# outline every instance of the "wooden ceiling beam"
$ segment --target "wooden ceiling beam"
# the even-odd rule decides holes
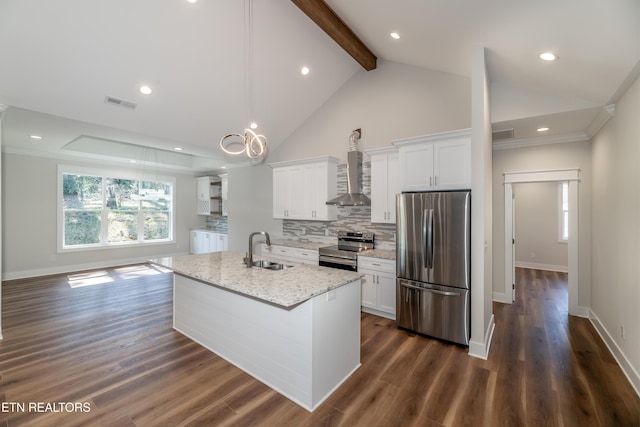
[[[339,45],[361,65],[365,70],[369,71],[376,68],[377,57],[368,48],[332,9],[322,0],[290,0],[301,10]]]

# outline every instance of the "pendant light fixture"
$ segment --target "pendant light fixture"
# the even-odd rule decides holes
[[[255,125],[252,122],[251,126],[244,129],[243,133],[229,133],[223,136],[220,141],[220,148],[226,153],[232,155],[239,155],[244,153],[251,159],[257,159],[266,155],[267,149],[267,140],[265,136],[257,133],[252,129]],[[251,96],[252,65],[253,33],[253,0],[245,0],[244,20],[245,28],[244,50],[245,56],[244,60],[245,70],[244,92],[245,97],[246,121],[250,120],[251,106],[252,101]]]

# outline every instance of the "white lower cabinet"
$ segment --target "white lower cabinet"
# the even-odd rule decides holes
[[[362,279],[361,303],[362,311],[392,319],[396,319],[396,269],[395,260],[391,260],[361,256],[358,256],[358,272],[366,275]]]
[[[313,265],[318,265],[319,259],[318,250],[305,249],[286,246],[276,245],[267,246],[266,244],[262,244],[261,253],[264,256],[275,260]]]
[[[228,238],[226,234],[219,233],[202,230],[192,230],[190,236],[190,254],[199,254],[213,252],[223,251],[227,250],[228,244]]]

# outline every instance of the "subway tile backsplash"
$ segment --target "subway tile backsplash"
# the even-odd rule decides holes
[[[324,243],[333,244],[337,243],[337,231],[365,231],[375,233],[375,247],[378,249],[395,250],[395,235],[396,229],[395,224],[385,224],[371,223],[371,208],[367,206],[358,206],[356,207],[337,207],[337,220],[324,222],[318,221],[283,220],[283,238],[288,239],[296,239],[301,238]],[[337,194],[347,193],[347,181],[346,164],[338,165],[337,174]],[[370,196],[371,171],[369,162],[363,162],[363,192]]]

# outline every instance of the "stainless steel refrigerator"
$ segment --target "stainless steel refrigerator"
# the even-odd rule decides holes
[[[396,257],[397,277],[397,325],[401,328],[464,345],[469,345],[470,333],[470,225],[471,193],[467,190],[446,192],[404,193],[396,195],[397,251]]]

